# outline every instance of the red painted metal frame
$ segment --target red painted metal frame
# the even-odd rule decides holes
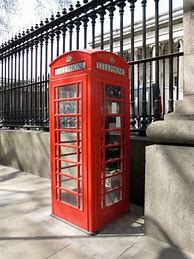
[[[129,124],[130,120],[129,103],[129,82],[128,65],[125,61],[115,54],[104,51],[96,50],[86,50],[82,51],[73,51],[63,54],[51,63],[51,73],[49,89],[50,113],[50,143],[51,177],[52,205],[52,214],[88,232],[95,232],[101,229],[107,223],[128,211],[129,207],[129,139],[130,129]],[[78,149],[81,161],[75,162],[75,165],[80,164],[82,173],[81,180],[79,175],[70,178],[82,183],[78,188],[78,192],[77,196],[82,197],[82,207],[78,198],[78,206],[76,207],[61,201],[57,195],[57,191],[60,195],[61,190],[60,173],[60,163],[61,159],[60,146],[73,147],[68,142],[64,145],[60,143],[59,132],[67,132],[76,132],[77,136],[81,134],[81,145],[75,149],[78,156]],[[110,176],[105,179],[105,164],[112,162],[110,161],[105,161],[105,149],[117,147],[120,146],[121,158],[114,158],[114,162],[121,160],[123,164],[120,172],[113,175],[121,175],[122,181],[122,185],[107,191],[105,187],[105,181],[113,176]],[[105,116],[122,117],[122,128],[116,130],[122,132],[122,144],[113,144],[105,145],[105,133],[112,130],[105,129]],[[59,114],[55,108],[56,102],[58,109],[60,100],[67,101],[75,101],[78,103],[79,98],[81,102],[81,114],[76,107],[76,114]],[[59,99],[55,96],[61,87],[67,86],[76,84],[76,90],[80,84],[81,90],[81,96],[73,98]],[[78,128],[74,129],[59,129],[59,122],[56,123],[56,118],[65,117],[74,117],[81,117],[81,129]],[[107,84],[122,88],[123,94],[122,99],[108,98],[102,95],[102,91]],[[109,114],[105,113],[104,104],[106,99],[122,103],[122,114]],[[105,194],[115,190],[121,190],[122,196],[121,200],[109,206],[105,206],[105,200],[102,198]],[[77,63],[78,62],[85,62],[85,68],[77,71],[66,72],[55,76],[55,69],[65,66]],[[126,75],[121,75],[96,68],[97,61],[124,69]],[[56,163],[59,165],[56,170]],[[64,176],[69,177],[69,175],[63,174]],[[104,173],[102,171],[104,164]]]

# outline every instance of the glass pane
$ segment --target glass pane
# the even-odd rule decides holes
[[[72,164],[72,162],[61,161],[60,159],[61,169],[68,167],[74,166],[74,164]]]
[[[75,195],[68,192],[64,190],[61,190],[61,195],[60,199],[61,201],[71,205],[75,207],[79,206],[78,205],[78,197]]]
[[[106,175],[108,176],[115,173],[120,173],[121,171],[121,161],[115,161],[117,162],[107,163],[106,166]]]
[[[121,200],[121,192],[120,190],[116,190],[116,191],[111,192],[105,195],[105,206],[109,206]]]
[[[67,189],[71,190],[75,192],[77,192],[78,188],[77,184],[77,180],[70,178],[69,177],[60,175],[61,187],[63,187]]]
[[[73,162],[77,162],[77,153],[69,153],[61,155],[61,158],[65,160],[68,160]]]
[[[122,98],[122,88],[119,86],[109,85],[105,85],[105,97],[112,98]]]
[[[72,165],[74,166],[69,166],[63,167],[62,165],[60,172],[71,176],[76,177],[78,176],[78,169],[76,165]]]
[[[118,144],[122,143],[122,140],[121,131],[109,131],[111,132],[106,132],[106,138],[105,143],[106,145],[111,144]]]
[[[76,101],[72,100],[73,101],[63,101],[59,102],[59,114],[76,114]]]
[[[59,120],[60,128],[67,128],[76,129],[76,117],[74,116],[70,117],[60,117]]]
[[[76,148],[72,148],[61,146],[60,145],[60,150],[61,158],[67,160],[74,161],[72,162],[77,162],[77,150]],[[79,151],[80,153],[80,150]]]
[[[110,129],[121,128],[121,124],[122,120],[120,119],[123,119],[119,116],[113,116],[115,117],[111,116],[111,117],[106,116],[105,121],[105,125],[106,129]]]
[[[75,147],[69,147],[63,146],[59,146],[59,148],[61,156],[66,155],[64,154],[75,153],[77,152],[77,148]]]
[[[115,147],[107,148],[106,151],[106,156],[105,160],[109,160],[117,158],[120,158],[121,156],[121,147],[119,146]]]
[[[116,188],[121,186],[121,176],[119,175],[115,175],[117,176],[113,176],[105,179],[105,183],[106,191],[110,190],[111,189]]]
[[[121,114],[122,112],[122,103],[109,100],[106,100],[105,103],[105,113],[114,114]]]
[[[77,145],[77,133],[75,132],[60,132],[60,143],[62,143],[70,145]]]
[[[60,87],[59,88],[59,98],[76,98],[76,84],[71,84],[73,85],[68,85]]]

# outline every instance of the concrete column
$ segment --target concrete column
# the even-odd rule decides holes
[[[146,147],[146,151],[145,196],[145,234],[163,242],[187,251],[194,253],[194,194],[194,176],[193,172],[194,168],[194,148],[187,146],[161,145],[153,145]],[[170,259],[172,257],[165,257]]]
[[[147,130],[148,137],[156,143],[166,143],[162,145],[158,144],[146,148],[145,209],[145,233],[149,236],[188,251],[194,253],[194,221],[193,217],[194,211],[194,159],[194,84],[193,76],[194,66],[194,0],[184,0],[184,13],[183,17],[184,29],[184,57],[183,100],[175,102],[175,111],[165,116],[164,121],[158,121],[151,123]]]
[[[184,14],[183,18],[184,38],[184,96],[191,95],[189,96],[193,95],[194,97],[193,77],[193,73],[190,71],[194,71],[194,1],[192,0],[184,0],[183,3],[183,10]]]

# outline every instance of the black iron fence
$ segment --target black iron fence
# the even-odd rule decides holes
[[[181,65],[183,53],[181,49],[181,26],[183,18],[182,7],[173,9],[174,0],[119,0],[96,0],[90,1],[84,0],[82,4],[78,0],[75,6],[71,5],[69,10],[63,9],[61,13],[57,13],[55,18],[52,14],[50,19],[43,21],[17,35],[1,45],[0,52],[0,127],[12,128],[30,128],[47,129],[49,125],[48,112],[48,95],[49,63],[60,54],[73,49],[96,48],[104,49],[117,53],[128,61],[130,65],[131,97],[131,131],[144,132],[148,124],[155,120],[162,119],[165,113],[171,113],[174,109],[174,100],[179,98],[181,94],[181,78],[182,74]],[[167,10],[162,12],[164,1],[167,5]]]

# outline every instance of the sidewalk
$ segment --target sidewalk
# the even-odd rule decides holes
[[[50,184],[49,180],[19,171],[16,169],[3,166],[0,166],[0,259],[63,259],[79,259],[86,258],[113,259],[117,258],[124,259],[194,259],[194,255],[181,251],[147,237],[144,237],[144,222],[142,209],[132,205],[132,211],[118,220],[109,225],[95,236],[89,236],[83,232],[73,227],[50,216]]]

